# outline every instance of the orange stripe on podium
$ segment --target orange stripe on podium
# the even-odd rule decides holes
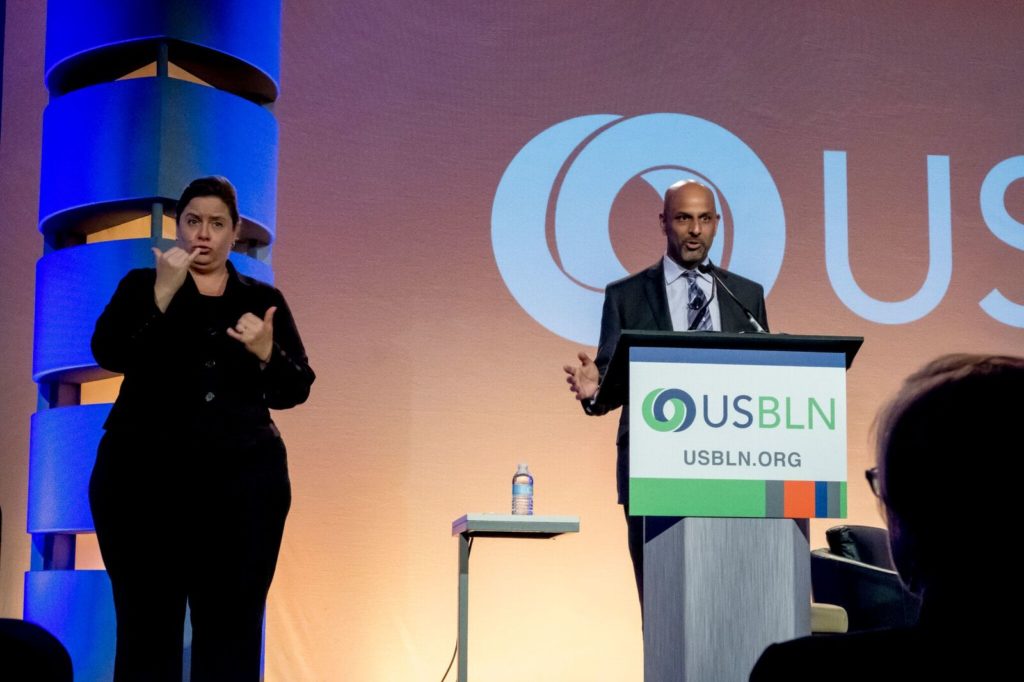
[[[787,518],[808,518],[815,517],[815,483],[811,481],[785,481],[784,486],[784,513]]]

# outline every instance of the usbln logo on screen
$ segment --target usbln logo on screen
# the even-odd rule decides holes
[[[556,124],[534,137],[514,156],[498,184],[492,208],[492,244],[498,268],[512,296],[541,326],[576,343],[597,344],[604,286],[629,274],[615,255],[609,232],[609,218],[615,197],[628,181],[639,176],[659,194],[681,179],[696,179],[713,188],[720,207],[727,197],[733,221],[719,229],[732,231],[728,268],[763,285],[767,295],[780,273],[786,246],[784,206],[771,173],[754,151],[732,132],[708,120],[679,113],[656,113],[632,117],[604,114],[580,116]],[[881,324],[906,324],[928,315],[946,295],[952,272],[952,241],[949,156],[927,156],[928,273],[917,292],[903,301],[880,301],[868,295],[854,279],[849,260],[846,152],[825,150],[823,159],[825,262],[829,280],[839,299],[859,317]],[[1007,212],[1004,197],[1008,185],[1024,177],[1024,156],[1015,156],[993,166],[981,185],[979,199],[983,219],[996,238],[1016,249],[1024,251],[1024,226]],[[1010,300],[995,288],[978,303],[985,313],[1005,325],[1024,328],[1024,306]],[[724,239],[718,238],[710,254],[713,261],[721,263]],[[549,247],[548,221],[553,222],[555,254]]]
[[[604,286],[629,274],[615,255],[608,228],[612,205],[622,186],[638,175],[659,194],[681,179],[697,179],[715,189],[719,206],[727,196],[733,219],[729,268],[759,282],[769,292],[778,274],[785,250],[785,224],[782,203],[771,174],[751,148],[725,128],[693,116],[665,113],[626,118],[615,115],[586,115],[559,123],[537,135],[512,160],[499,183],[492,209],[492,241],[498,268],[512,295],[535,320],[558,335],[582,343],[597,344]],[[549,205],[553,205],[554,235],[558,263],[549,249],[547,231]],[[721,262],[723,239],[717,239],[710,254],[713,261]]]

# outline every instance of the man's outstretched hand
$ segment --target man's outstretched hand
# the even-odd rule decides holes
[[[585,352],[581,351],[577,355],[580,362],[579,366],[564,365],[563,369],[567,375],[566,380],[577,400],[584,400],[593,398],[597,392],[599,384],[599,374],[598,369],[594,362]]]

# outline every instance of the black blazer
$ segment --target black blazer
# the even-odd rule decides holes
[[[146,432],[170,414],[178,431],[211,433],[235,445],[255,431],[273,432],[269,409],[287,409],[305,401],[315,378],[290,311],[279,290],[240,274],[228,262],[229,277],[222,297],[203,297],[189,274],[163,314],[153,300],[155,269],[134,269],[125,276],[97,322],[92,341],[92,351],[101,368],[125,374],[119,395],[104,426],[107,430]],[[270,306],[277,306],[273,324],[274,345],[270,360],[265,365],[225,332],[247,311],[262,317]]]
[[[673,331],[664,278],[663,259],[656,264],[638,273],[612,283],[606,288],[598,352],[595,362],[603,379],[623,330]],[[761,285],[715,266],[715,273],[720,279],[752,313],[764,329],[768,329],[763,289]],[[628,503],[629,460],[628,405],[624,405],[620,418],[617,439],[617,486],[619,503]],[[739,305],[716,285],[715,297],[718,302],[722,331],[731,332],[751,331],[751,325]],[[606,410],[586,402],[584,406],[588,414],[603,414]],[[606,407],[612,409],[621,406],[614,404]]]
[[[1019,635],[1016,628],[1001,626],[1005,614],[1013,611],[1019,600],[1010,602],[984,594],[977,594],[977,578],[986,574],[983,566],[976,575],[964,575],[963,597],[977,601],[964,609],[925,603],[917,626],[830,635],[814,635],[772,645],[765,650],[755,665],[749,677],[749,682],[806,682],[826,680],[830,682],[904,682],[940,680],[995,680],[1012,679],[1020,674]]]

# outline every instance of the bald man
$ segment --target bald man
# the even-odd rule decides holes
[[[579,364],[564,366],[570,388],[588,415],[600,415],[621,405],[597,405],[594,400],[623,330],[674,331],[756,331],[743,309],[715,283],[710,272],[702,272],[700,266],[710,266],[708,255],[720,221],[712,191],[696,181],[682,181],[671,186],[665,193],[663,211],[659,216],[661,229],[666,237],[666,252],[661,260],[646,270],[610,284],[606,288],[598,352],[594,361],[584,352],[578,353]],[[629,517],[628,485],[629,481],[629,438],[628,405],[622,405],[617,441],[617,479],[618,499],[626,514],[629,546],[641,607],[643,603],[643,517]],[[715,275],[751,313],[764,330],[768,329],[763,288],[754,282],[712,265]]]

